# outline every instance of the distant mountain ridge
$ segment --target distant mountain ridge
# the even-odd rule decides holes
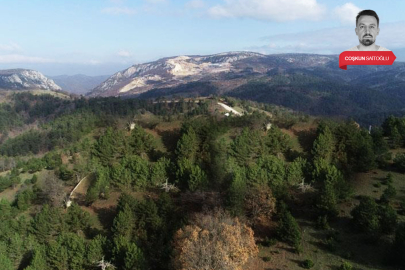
[[[85,75],[81,74],[74,75],[68,75],[48,76],[56,83],[65,91],[75,94],[85,94],[90,91],[110,77],[110,75],[90,76]]]
[[[40,89],[45,90],[58,91],[62,88],[56,84],[53,80],[48,78],[38,71],[26,69],[10,69],[8,70],[0,70],[0,89],[11,90],[19,90]]]
[[[150,98],[180,96],[191,97],[196,96],[223,95],[279,105],[314,115],[334,115],[339,116],[368,115],[372,117],[381,113],[405,111],[405,62],[396,62],[391,66],[349,66],[347,71],[340,69],[338,65],[338,55],[299,54],[298,53],[265,55],[251,52],[230,52],[204,56],[181,56],[164,58],[153,62],[134,65],[127,69],[116,73],[89,93],[89,97],[102,96],[123,96],[143,98]]]
[[[203,56],[182,56],[163,58],[156,61],[147,63],[134,65],[127,69],[116,73],[89,93],[89,96],[105,96],[128,95],[140,94],[155,89],[173,87],[192,82],[201,81],[229,81],[232,85],[236,86],[240,85],[241,81],[236,79],[246,75],[258,75],[263,74],[281,65],[287,67],[311,67],[325,64],[335,59],[337,56],[308,55],[305,57],[299,57],[295,54],[275,55],[265,55],[253,52],[229,52]],[[228,87],[233,88],[229,84]]]

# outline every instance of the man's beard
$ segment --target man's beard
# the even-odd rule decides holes
[[[364,38],[360,40],[361,41],[359,42],[365,46],[369,46],[373,44],[374,44],[375,40],[372,39],[372,37],[362,37]]]

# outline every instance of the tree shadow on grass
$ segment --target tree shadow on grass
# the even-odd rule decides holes
[[[160,137],[161,135],[162,141],[168,152],[173,152],[176,148],[178,139],[180,138],[180,131],[179,129],[176,129],[172,130],[166,130],[162,131],[158,130],[157,132]]]
[[[113,225],[113,221],[115,217],[116,213],[116,208],[117,207],[111,206],[107,208],[94,208],[94,212],[96,213],[100,222],[105,230],[109,230]]]
[[[280,249],[282,249],[290,253],[297,254],[295,249],[291,247],[280,247]]]
[[[289,260],[297,264],[297,266],[301,267],[302,268],[303,268],[302,265],[304,261],[304,260],[290,259]]]
[[[332,270],[339,270],[341,269],[340,266],[332,265],[328,265],[328,267]],[[365,270],[364,268],[352,267],[352,270]]]
[[[313,143],[316,138],[316,131],[315,129],[311,129],[309,130],[302,130],[298,131],[294,130],[294,133],[297,137],[300,144],[302,148],[305,152],[309,152],[312,149]]]

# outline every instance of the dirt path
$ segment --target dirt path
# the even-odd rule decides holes
[[[242,114],[231,107],[223,103],[219,102],[218,101],[218,105],[222,106],[222,107],[228,111],[229,111],[236,115],[241,116],[242,116]]]
[[[81,179],[80,181],[71,192],[69,197],[72,202],[74,201],[78,203],[80,202],[84,202],[86,195],[88,189],[91,183],[91,180],[92,176],[90,175],[88,175]]]

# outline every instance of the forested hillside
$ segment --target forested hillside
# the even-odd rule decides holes
[[[0,217],[0,269],[18,269],[35,270],[58,269],[263,269],[405,269],[405,176],[405,118],[387,116],[380,127],[375,126],[369,131],[353,121],[339,121],[323,118],[316,118],[276,106],[231,98],[188,98],[147,100],[110,98],[76,99],[62,99],[48,95],[20,93],[8,97],[0,106]],[[229,115],[217,102],[222,102],[241,112],[242,116]]]

